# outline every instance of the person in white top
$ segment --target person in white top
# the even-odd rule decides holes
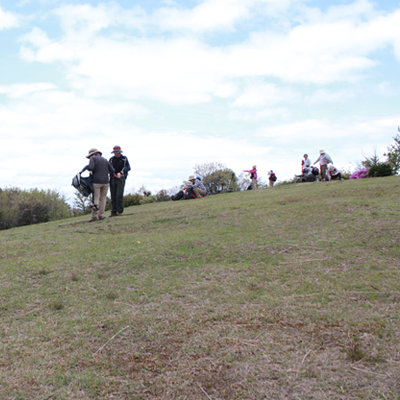
[[[310,168],[312,163],[311,164],[311,160],[309,159],[307,154],[305,154],[303,155],[304,159],[301,164],[302,166],[302,174],[304,169],[305,168]]]
[[[320,173],[321,179],[322,181],[326,181],[327,175],[327,168],[329,164],[333,164],[333,162],[331,158],[324,150],[320,150],[320,155],[316,161],[312,164],[316,164],[318,161],[320,165]]]

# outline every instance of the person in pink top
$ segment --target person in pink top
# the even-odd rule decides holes
[[[251,180],[252,189],[255,190],[257,189],[257,172],[256,165],[253,165],[252,169],[250,170],[243,170],[243,172],[247,172],[251,174],[250,176]]]

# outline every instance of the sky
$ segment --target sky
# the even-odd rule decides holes
[[[193,171],[194,164],[219,161],[238,174],[256,164],[260,177],[266,180],[268,171],[273,169],[279,179],[289,179],[300,172],[300,163],[304,153],[308,153],[312,161],[316,161],[320,149],[324,149],[339,168],[354,169],[357,163],[376,150],[381,156],[393,140],[400,122],[400,1],[292,0],[125,0],[107,2],[68,0],[0,0],[0,187],[56,189],[73,199],[72,177],[88,163],[86,156],[90,148],[98,148],[108,159],[115,144],[121,146],[132,167],[126,186],[126,193],[143,187],[156,191],[180,185]]]

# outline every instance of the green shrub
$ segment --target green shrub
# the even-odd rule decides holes
[[[141,204],[141,201],[143,198],[144,197],[139,194],[128,194],[123,197],[123,201],[124,207],[136,206]]]
[[[162,189],[154,196],[156,202],[160,202],[167,201],[171,200],[171,198],[168,194],[166,190]]]
[[[393,169],[391,165],[387,162],[383,162],[385,163],[378,163],[378,164],[371,167],[370,168],[368,172],[368,176],[373,177],[381,177],[393,175]]]
[[[7,229],[15,227],[56,220],[70,217],[69,207],[64,196],[53,190],[33,189],[27,190],[23,190],[16,188],[7,188],[0,191],[0,229]]]
[[[140,204],[145,204],[154,203],[155,201],[155,197],[153,196],[147,196],[149,197],[144,197],[144,198],[140,200]]]

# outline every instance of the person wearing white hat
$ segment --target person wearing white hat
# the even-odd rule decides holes
[[[329,164],[328,168],[328,172],[329,180],[335,180],[333,179],[343,180],[341,174],[340,170],[336,168],[333,164]]]
[[[90,160],[88,165],[84,169],[91,171],[93,178],[93,202],[94,204],[92,208],[91,221],[103,220],[104,214],[109,184],[109,174],[114,175],[115,171],[111,164],[103,157],[101,152],[97,148],[92,148],[86,157]]]
[[[250,176],[252,189],[255,190],[257,189],[257,168],[254,164],[251,170],[243,170],[243,172],[247,172],[251,174]]]
[[[196,179],[196,177],[192,175],[190,177],[189,175],[188,181],[191,182],[193,191],[196,197],[196,198],[200,198],[205,195],[206,195],[207,191],[206,187],[204,185],[201,181],[202,180]]]
[[[313,164],[316,164],[318,161],[320,165],[320,171],[321,179],[322,181],[326,181],[327,177],[327,170],[328,164],[333,164],[333,162],[331,158],[324,150],[320,150],[319,152],[320,154],[318,158]]]

